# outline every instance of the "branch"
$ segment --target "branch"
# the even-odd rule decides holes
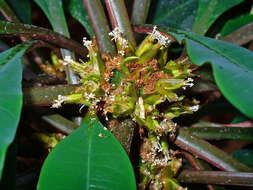
[[[14,13],[10,8],[8,4],[7,4],[5,0],[1,0],[0,3],[0,11],[4,17],[5,17],[7,21],[12,22],[19,22],[19,20]]]
[[[229,185],[248,186],[253,187],[253,173],[239,172],[232,172],[212,171],[195,171],[183,170],[179,175],[177,179],[182,183],[191,183],[210,184]]]
[[[253,28],[253,22],[250,23],[242,27],[228,35],[220,39],[222,40],[233,43],[238,45],[242,45],[247,43],[251,41],[253,38],[253,32],[252,34]]]
[[[113,56],[116,54],[116,51],[115,47],[112,42],[109,35],[110,29],[108,23],[106,19],[106,16],[104,12],[103,7],[100,1],[101,0],[83,0],[83,2],[87,11],[88,15],[92,25],[93,30],[95,34],[98,45],[101,53],[104,53],[109,54]]]
[[[124,1],[125,0],[116,0],[118,1],[112,0],[105,0],[107,9],[108,11],[111,22],[113,28],[118,27],[123,33],[129,42],[135,47],[136,47],[136,43],[135,41],[133,31],[130,22],[126,7]]]
[[[253,128],[249,128],[233,127],[208,127],[200,126],[202,127],[197,127],[185,128],[185,130],[189,132],[189,133],[197,136],[201,138],[208,139],[227,139],[244,140],[248,140],[253,141]]]
[[[80,55],[84,56],[87,55],[87,51],[83,46],[72,40],[60,34],[47,29],[31,25],[18,23],[14,23],[2,21],[0,21],[0,34],[14,35],[21,36],[29,37],[35,39],[46,41],[46,42],[51,43],[57,46],[72,50]]]
[[[69,134],[77,128],[78,128],[78,125],[71,121],[65,118],[58,114],[54,114],[50,115],[44,115],[42,116],[42,120],[46,121],[48,123],[53,126],[60,131],[68,135]]]
[[[150,5],[151,4],[151,0],[135,0],[133,6],[132,14],[131,18],[131,22],[134,26],[135,25],[145,24],[148,14]]]
[[[178,133],[175,139],[174,144],[175,144],[181,148],[206,161],[218,168],[222,170],[229,171],[251,172],[252,170],[248,168],[248,167],[236,160],[231,157],[221,150],[217,148],[209,143],[196,137],[195,136],[188,133],[188,132],[181,128],[179,128]]]
[[[33,105],[42,106],[48,106],[52,104],[52,102],[58,98],[58,95],[68,95],[73,93],[80,85],[58,85],[56,86],[36,87],[31,88],[23,89],[23,102],[24,106],[29,106]]]

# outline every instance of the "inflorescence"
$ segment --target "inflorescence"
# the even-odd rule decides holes
[[[59,95],[52,106],[54,108],[58,108],[65,102],[79,103],[85,106],[89,106],[90,111],[97,113],[99,104],[103,104],[102,111],[106,122],[115,119],[129,117],[148,131],[148,135],[143,140],[140,153],[142,164],[140,167],[141,179],[140,187],[144,189],[150,184],[154,185],[160,189],[169,181],[174,186],[179,186],[174,180],[170,181],[171,177],[175,175],[181,165],[182,160],[176,156],[177,152],[170,150],[167,141],[167,136],[173,135],[176,130],[177,124],[173,122],[173,119],[183,114],[191,114],[199,109],[198,101],[187,98],[183,93],[186,88],[194,85],[191,72],[191,64],[180,61],[167,61],[168,57],[168,48],[172,42],[168,38],[160,33],[155,25],[152,31],[135,50],[132,47],[119,28],[116,28],[109,34],[116,43],[118,50],[118,54],[115,58],[108,55],[101,55],[93,42],[83,38],[83,45],[89,50],[89,61],[85,63],[80,63],[73,60],[69,57],[65,57],[61,64],[68,64],[80,77],[80,81],[83,85],[77,89],[75,93],[67,96],[63,96]],[[161,110],[157,107],[162,103],[169,106]]]

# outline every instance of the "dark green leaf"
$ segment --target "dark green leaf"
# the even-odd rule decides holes
[[[167,32],[176,38],[180,43],[185,42],[188,54],[192,62],[197,65],[200,66],[206,63],[211,63],[213,70],[215,80],[219,88],[225,97],[238,109],[248,117],[253,118],[253,98],[251,98],[253,93],[253,65],[251,61],[253,58],[253,53],[246,49],[227,42],[217,40],[201,36],[188,32],[176,30],[165,29],[164,32]]]
[[[249,128],[233,127],[224,127],[220,126],[214,127],[213,126],[209,127],[204,127],[204,126],[202,127],[198,127],[186,128],[188,132],[201,138],[208,139],[227,139],[244,140],[248,140],[253,141],[253,128]]]
[[[2,172],[4,164],[6,152],[9,146],[14,138],[19,121],[22,105],[22,87],[21,89],[22,71],[21,59],[26,49],[31,45],[27,43],[25,44],[21,44],[1,53],[0,56],[0,124],[1,122],[0,129],[0,180],[1,178]]]
[[[232,124],[240,123],[245,121],[249,119],[243,115],[244,114],[238,113],[233,119],[231,123]]]
[[[136,189],[134,173],[128,157],[123,148],[115,138],[109,131],[105,130],[101,123],[96,118],[89,119],[87,116],[86,118],[81,126],[69,136],[57,145],[49,155],[45,162],[41,172],[37,189],[42,190],[55,189],[53,190],[72,189],[78,190],[99,189],[108,189],[112,190],[127,189]]]
[[[253,150],[251,149],[242,149],[238,150],[234,152],[231,154],[232,156],[233,157],[246,165],[251,168],[253,168],[253,161],[252,163],[253,155]]]
[[[221,33],[220,31],[221,37],[223,37],[233,32],[243,26],[253,21],[253,15],[249,14],[248,15],[244,15],[234,19],[229,20],[224,26],[221,31]]]
[[[244,1],[242,0],[232,0],[234,1],[228,0],[208,0],[210,1],[204,0],[199,0],[199,4],[198,9],[195,20],[193,26],[192,31],[199,34],[204,35],[212,24],[214,23],[216,19],[220,16],[227,10]]]
[[[30,24],[32,23],[31,10],[31,1],[29,0],[6,0],[6,1],[11,7],[16,14],[19,19],[20,17],[20,19],[23,23]]]
[[[50,22],[54,30],[55,31],[67,37],[69,37],[69,33],[65,17],[62,5],[62,0],[34,0],[40,7],[46,15]]]
[[[148,23],[150,23],[158,25],[167,26],[175,28],[182,29],[190,31],[192,27],[197,10],[198,6],[198,0],[156,0],[151,3],[149,19]]]
[[[4,166],[3,174],[2,175],[2,179],[0,182],[0,189],[16,190],[16,165],[17,147],[17,142],[15,139],[10,145],[6,154],[6,158]]]
[[[68,0],[64,2],[67,10],[75,19],[79,21],[86,30],[91,37],[93,37],[94,33],[93,32],[92,27],[89,20],[88,15],[85,8],[82,0]]]

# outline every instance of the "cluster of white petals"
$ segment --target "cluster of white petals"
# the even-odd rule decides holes
[[[59,95],[58,94],[58,99],[56,100],[54,100],[54,102],[52,106],[50,107],[55,108],[60,108],[62,105],[62,103],[65,103],[63,102],[69,99],[69,98],[65,96]]]
[[[83,40],[83,44],[89,51],[92,45],[92,41],[86,39],[88,38],[84,37]]]
[[[124,49],[128,48],[128,41],[122,37],[122,33],[123,34],[119,27],[116,27],[113,31],[108,34],[112,37],[112,40],[116,41],[120,42],[119,43],[122,47]],[[125,52],[118,52],[122,54],[123,53]]]
[[[160,44],[164,46],[168,46],[168,44],[172,41],[168,39],[169,38],[163,35],[158,31],[157,30],[157,26],[154,26],[153,29],[152,33],[150,33],[150,38],[156,39]]]

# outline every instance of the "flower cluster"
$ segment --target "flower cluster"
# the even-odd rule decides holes
[[[199,109],[198,101],[186,98],[183,94],[178,92],[186,90],[186,87],[192,87],[194,82],[190,64],[180,60],[172,61],[174,60],[167,61],[168,57],[167,51],[171,41],[154,27],[153,31],[149,34],[137,48],[134,53],[128,52],[128,48],[132,45],[124,38],[119,28],[116,28],[109,34],[117,44],[118,50],[118,54],[115,58],[107,55],[101,56],[96,45],[84,38],[84,46],[88,48],[90,58],[88,62],[84,63],[79,63],[73,60],[69,57],[65,57],[63,64],[67,64],[75,71],[79,74],[83,85],[77,89],[75,93],[65,97],[60,95],[52,107],[60,107],[63,102],[67,101],[81,104],[89,107],[90,111],[97,112],[98,108],[98,104],[103,103],[102,112],[106,122],[119,118],[130,117],[147,131],[147,135],[144,139],[142,146],[140,155],[143,163],[141,167],[141,173],[144,187],[149,184],[154,184],[162,187],[177,171],[181,165],[181,161],[169,147],[166,140],[168,135],[174,135],[177,125],[173,119],[184,114],[191,114]],[[164,109],[157,109],[162,103],[168,107]],[[162,173],[166,173],[165,177],[158,177]],[[173,173],[168,177],[167,172]],[[152,173],[153,177],[147,176]]]
[[[157,26],[154,26],[152,33],[150,33],[150,38],[156,39],[160,44],[166,47],[171,41],[172,40],[167,39],[169,38],[163,35],[158,31],[157,30]]]

